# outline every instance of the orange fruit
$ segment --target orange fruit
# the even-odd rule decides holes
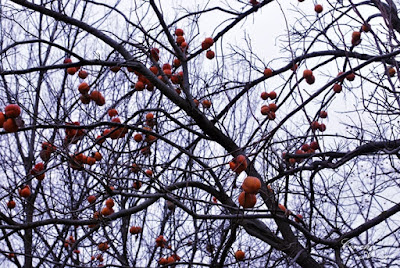
[[[249,176],[243,181],[242,188],[246,193],[252,194],[256,194],[259,190],[261,187],[261,182],[257,177]]]

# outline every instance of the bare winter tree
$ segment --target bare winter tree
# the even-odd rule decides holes
[[[114,0],[110,1],[75,0],[66,1],[0,0],[0,127],[0,165],[1,169],[0,194],[0,267],[156,267],[160,266],[205,267],[400,267],[399,194],[400,144],[399,131],[400,93],[399,88],[400,20],[397,14],[398,3],[390,0],[354,1],[229,1]]]

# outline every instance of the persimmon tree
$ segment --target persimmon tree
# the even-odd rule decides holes
[[[0,88],[0,157],[1,161],[0,258],[2,265],[21,267],[155,267],[159,266],[208,267],[384,267],[400,265],[399,249],[399,187],[398,176],[400,149],[398,114],[400,110],[398,55],[400,25],[396,4],[392,1],[250,1],[40,1],[11,0],[1,1]]]

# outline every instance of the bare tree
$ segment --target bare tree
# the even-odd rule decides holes
[[[398,127],[400,106],[398,65],[400,22],[397,12],[398,3],[391,1],[270,1],[95,1],[89,0],[51,1],[1,0],[0,5],[0,76],[0,125],[1,209],[0,261],[2,266],[31,267],[155,267],[159,266],[208,267],[400,267],[398,210],[400,141]],[[277,29],[281,35],[272,38],[268,35]]]

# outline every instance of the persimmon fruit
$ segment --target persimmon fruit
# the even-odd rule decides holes
[[[273,71],[269,68],[265,68],[264,72],[263,73],[265,77],[271,77],[273,73]]]
[[[266,100],[269,98],[269,93],[267,92],[262,92],[261,95],[261,99]]]
[[[7,207],[10,209],[12,209],[16,207],[16,202],[13,200],[9,200],[7,203]]]
[[[236,260],[241,261],[245,258],[245,254],[242,250],[238,250],[235,252],[235,256]]]
[[[0,112],[0,127],[3,127],[3,125],[6,120],[5,116],[3,112]]]
[[[89,92],[90,88],[90,87],[86,82],[82,82],[78,87],[79,92],[82,94],[87,94]]]
[[[272,100],[276,99],[277,95],[278,94],[274,91],[271,91],[269,94],[269,98]]]
[[[88,202],[91,204],[93,204],[96,200],[97,199],[95,195],[91,195],[87,197]]]
[[[255,205],[257,201],[256,196],[255,194],[249,194],[243,191],[244,192],[241,192],[238,198],[239,204],[244,208],[253,208]]]
[[[246,193],[251,194],[256,194],[259,190],[261,187],[261,181],[256,177],[252,176],[248,176],[243,182],[242,184],[242,188]]]
[[[210,108],[211,106],[212,105],[210,100],[203,100],[202,103],[203,107],[206,108]]]
[[[115,73],[117,73],[120,69],[122,67],[118,66],[114,66],[110,67],[110,70]]]
[[[81,77],[79,78],[84,79],[88,77],[88,72],[84,70],[80,70],[78,73],[78,77]]]
[[[17,131],[18,129],[18,125],[17,125],[15,120],[12,118],[8,118],[3,124],[3,129],[7,132],[12,133]]]
[[[334,83],[333,90],[335,93],[340,93],[342,90],[342,86],[341,85],[336,83],[335,85]]]
[[[178,28],[175,30],[175,35],[178,36],[183,36],[184,35],[184,31],[182,29]]]
[[[22,197],[26,198],[30,196],[31,194],[30,188],[27,184],[24,188],[20,189],[19,194]]]
[[[315,5],[314,9],[316,13],[320,13],[324,10],[323,9],[322,5],[318,4],[316,5]]]
[[[21,108],[16,104],[10,104],[5,107],[5,111],[4,113],[5,117],[10,118],[15,118],[19,116],[21,112]]]
[[[209,49],[206,53],[206,57],[211,60],[212,59],[216,56],[215,55],[214,51],[210,50]]]
[[[303,71],[303,77],[306,79],[312,76],[313,74],[313,72],[311,70],[307,69]]]
[[[107,199],[105,203],[106,207],[111,208],[113,208],[115,204],[113,199],[109,198],[110,199]]]
[[[391,67],[389,68],[388,69],[388,73],[390,77],[394,77],[396,73],[396,72],[395,68]]]

